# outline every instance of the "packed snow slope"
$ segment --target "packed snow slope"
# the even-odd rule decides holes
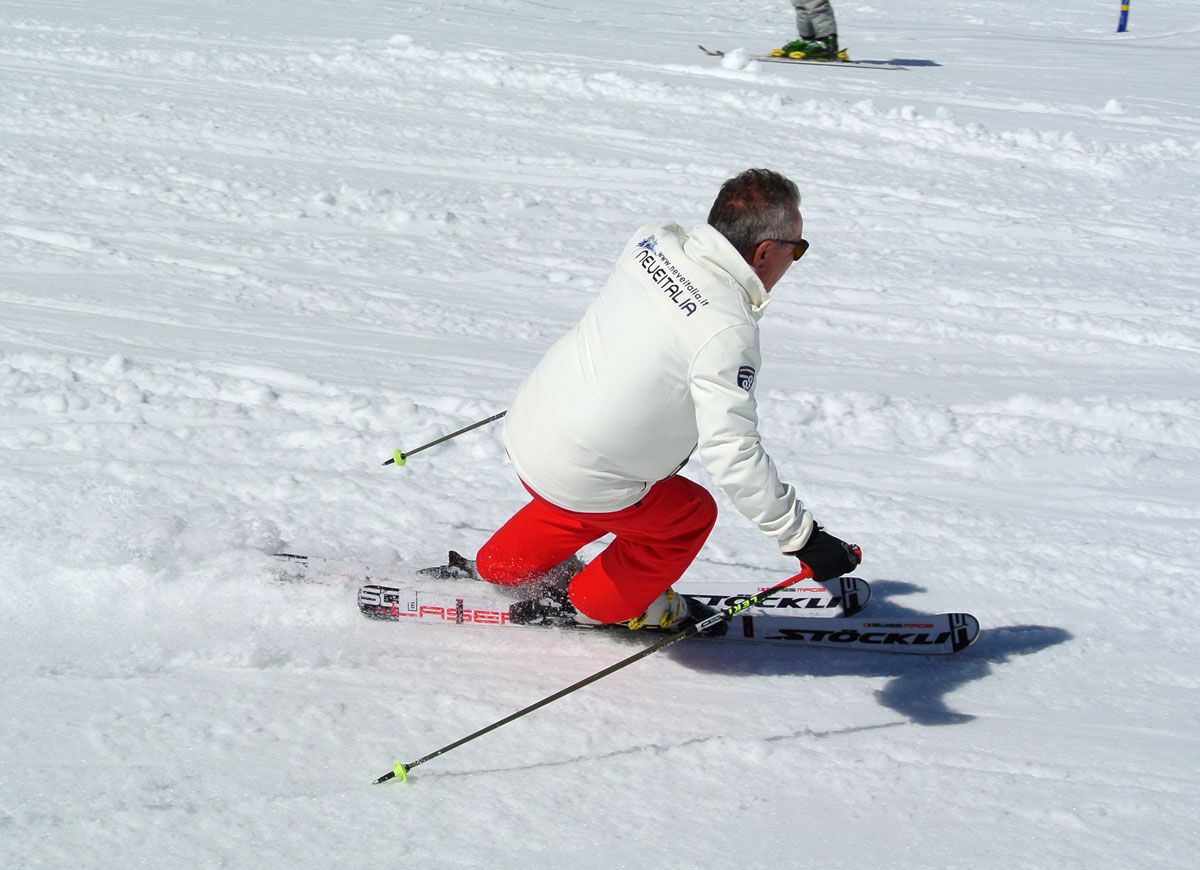
[[[179,0],[5,0],[0,22],[0,867],[93,867],[1195,867],[1200,812],[1197,522],[1200,518],[1200,205],[1200,11],[1193,3],[1134,4],[1129,35],[1114,34],[1119,4],[984,0],[835,4],[853,57],[897,62],[899,72],[716,61],[695,46],[764,51],[795,33],[787,0],[383,2]],[[417,758],[641,648],[637,637],[384,625],[357,615],[352,577],[281,582],[270,554],[279,547],[369,561],[400,577],[456,548],[471,554],[524,500],[491,426],[389,469],[381,460],[504,408],[527,370],[590,302],[627,237],[646,220],[702,221],[720,181],[749,166],[775,167],[800,183],[810,253],[780,284],[765,318],[759,392],[766,446],[823,524],[862,545],[880,616],[971,610],[986,628],[975,647],[951,659],[681,644],[419,768],[408,784],[369,785],[393,760]],[[691,576],[775,582],[795,569],[718,493],[722,515]]]

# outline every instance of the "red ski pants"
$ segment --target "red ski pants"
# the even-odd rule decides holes
[[[678,475],[654,484],[641,501],[625,509],[607,513],[582,513],[561,509],[531,492],[533,499],[496,532],[477,554],[477,571],[487,582],[514,586],[532,580],[607,533],[615,534],[615,540],[571,581],[568,594],[574,606],[585,615],[608,624],[640,616],[654,599],[679,579],[697,555],[715,523],[718,509],[712,496],[701,486]]]

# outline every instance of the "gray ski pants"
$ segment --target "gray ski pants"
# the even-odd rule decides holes
[[[828,36],[837,32],[837,26],[830,0],[792,0],[792,4],[795,8],[798,34],[801,39],[811,40]]]

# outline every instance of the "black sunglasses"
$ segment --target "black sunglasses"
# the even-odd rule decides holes
[[[809,248],[809,242],[804,239],[793,240],[783,239],[768,239],[770,241],[782,244],[789,244],[794,246],[793,261],[797,261],[803,257]]]

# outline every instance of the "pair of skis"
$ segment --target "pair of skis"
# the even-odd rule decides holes
[[[980,623],[969,613],[952,613],[866,618],[860,615],[870,602],[871,590],[867,581],[845,576],[824,584],[803,578],[769,595],[761,595],[769,587],[729,581],[680,580],[674,590],[720,611],[737,608],[726,633],[718,637],[702,635],[706,642],[767,644],[929,655],[956,654],[976,640]],[[399,583],[387,576],[388,570],[326,558],[283,553],[275,555],[295,570],[340,574],[366,582],[358,590],[357,605],[365,616],[388,621],[495,628],[543,628],[512,622],[509,602],[493,593],[491,587],[477,579],[473,563],[452,552],[446,565],[419,571],[417,580]],[[576,626],[567,630],[629,632],[624,626],[602,628]]]

